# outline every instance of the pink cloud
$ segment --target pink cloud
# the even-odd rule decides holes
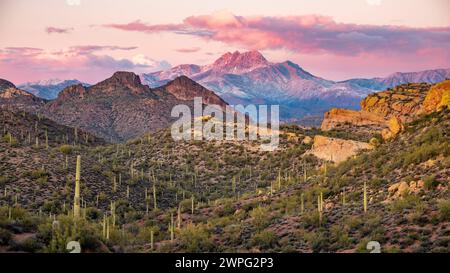
[[[183,53],[192,53],[197,52],[201,49],[198,47],[194,47],[192,48],[182,48],[174,49],[178,52]]]
[[[155,25],[151,25],[144,23],[139,20],[125,24],[109,24],[103,25],[104,27],[120,29],[121,30],[142,32],[151,33],[163,31],[171,31],[182,30],[184,26],[182,25],[184,24],[167,24]]]
[[[331,17],[318,15],[274,17],[262,16],[239,16],[226,12],[219,12],[214,14],[188,17],[180,24],[166,24],[152,25],[137,21],[126,24],[109,24],[103,26],[128,31],[136,31],[150,33],[165,31],[200,37],[201,39],[219,41],[229,45],[259,50],[266,50],[283,49],[304,54],[329,54],[345,56],[356,56],[366,54],[372,54],[381,56],[392,55],[407,52],[412,55],[426,48],[441,49],[447,49],[447,56],[450,56],[450,27],[430,28],[416,28],[396,26],[384,26],[337,23]]]
[[[117,59],[109,55],[98,53],[98,51],[105,50],[130,50],[136,47],[104,46],[90,46],[77,46],[54,52],[52,52],[37,48],[21,47],[9,47],[0,49],[0,78],[5,78],[15,83],[59,77],[64,79],[69,78],[75,78],[89,82],[94,82],[104,78],[118,70],[124,70],[140,72],[144,72],[151,68],[147,64],[136,63],[128,59]]]
[[[66,34],[74,30],[72,29],[74,28],[64,28],[52,27],[48,27],[44,30],[49,34],[55,33],[60,34]]]

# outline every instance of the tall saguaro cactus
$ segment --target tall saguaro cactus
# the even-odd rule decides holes
[[[368,212],[367,211],[367,189],[366,182],[364,182],[363,193],[363,199],[364,213]]]
[[[81,161],[81,157],[79,154],[77,157],[76,170],[75,185],[74,204],[74,216],[75,218],[79,218],[80,216],[80,181]]]
[[[156,211],[157,207],[157,203],[156,194],[156,190],[155,183],[153,183],[153,194],[154,208]]]

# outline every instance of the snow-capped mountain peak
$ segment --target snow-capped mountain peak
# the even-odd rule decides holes
[[[226,53],[216,60],[211,66],[214,70],[218,70],[225,73],[244,73],[260,67],[266,66],[270,64],[260,52],[256,51],[250,51],[242,53],[236,51],[232,53],[230,52]]]

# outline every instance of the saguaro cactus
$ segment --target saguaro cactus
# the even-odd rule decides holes
[[[74,203],[74,216],[75,218],[79,218],[80,216],[80,182],[81,162],[81,156],[79,155],[77,156],[76,171],[75,184]]]
[[[277,179],[278,189],[279,191],[281,188],[281,170],[279,170]]]
[[[156,194],[156,190],[155,183],[153,183],[153,193],[154,209],[157,209],[157,203]]]
[[[103,238],[106,238],[106,214],[104,214],[103,219],[102,225],[102,229],[103,233],[101,234],[103,234]]]
[[[154,232],[152,229],[150,232],[151,249],[152,251],[154,248]]]
[[[305,183],[307,179],[306,164],[304,158],[303,160],[303,165],[304,177],[304,181]]]
[[[182,228],[181,227],[181,205],[179,205],[178,208],[177,214],[178,213],[177,217],[177,221],[178,229]]]
[[[344,188],[342,192],[342,203],[345,207],[346,204],[346,201],[345,188]]]
[[[305,213],[304,212],[304,193],[301,193],[301,214]]]
[[[171,217],[170,230],[171,240],[173,243],[174,237],[174,220],[173,213],[171,213]]]
[[[49,148],[48,133],[47,128],[45,131],[45,144],[47,150]]]
[[[363,191],[363,201],[364,213],[368,212],[367,211],[367,189],[366,182],[364,182]]]

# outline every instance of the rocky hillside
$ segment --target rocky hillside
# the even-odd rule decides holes
[[[449,106],[450,80],[445,81],[432,85],[424,83],[418,84],[410,84],[400,85],[392,89],[377,93],[371,94],[361,101],[361,111],[356,111],[341,109],[333,109],[326,113],[321,127],[323,131],[338,130],[344,130],[368,134],[381,133],[384,138],[390,138],[394,136],[403,129],[403,124],[416,119],[419,115],[435,111]]]
[[[18,109],[30,112],[36,112],[45,104],[45,100],[44,100],[33,95],[20,89],[16,88],[16,86],[10,82],[6,80],[0,79],[0,108]]]
[[[382,252],[448,252],[449,233],[449,143],[450,112],[446,109],[423,116],[418,120],[405,124],[405,130],[394,140],[379,143],[371,151],[361,152],[339,164],[330,164],[305,153],[311,148],[311,137],[322,132],[304,130],[295,126],[284,127],[280,148],[274,152],[263,152],[258,149],[258,143],[220,142],[173,142],[165,130],[123,144],[86,146],[81,143],[67,148],[51,144],[49,149],[42,147],[34,148],[24,140],[12,147],[6,137],[0,144],[0,151],[2,158],[0,187],[7,192],[0,197],[0,251],[55,252],[65,251],[66,241],[80,240],[84,252],[335,252],[364,252],[368,241],[379,241]],[[76,154],[82,155],[82,191],[83,216],[75,226],[73,218],[68,216],[73,198],[74,163]],[[21,123],[22,115],[13,115],[14,123]]]

